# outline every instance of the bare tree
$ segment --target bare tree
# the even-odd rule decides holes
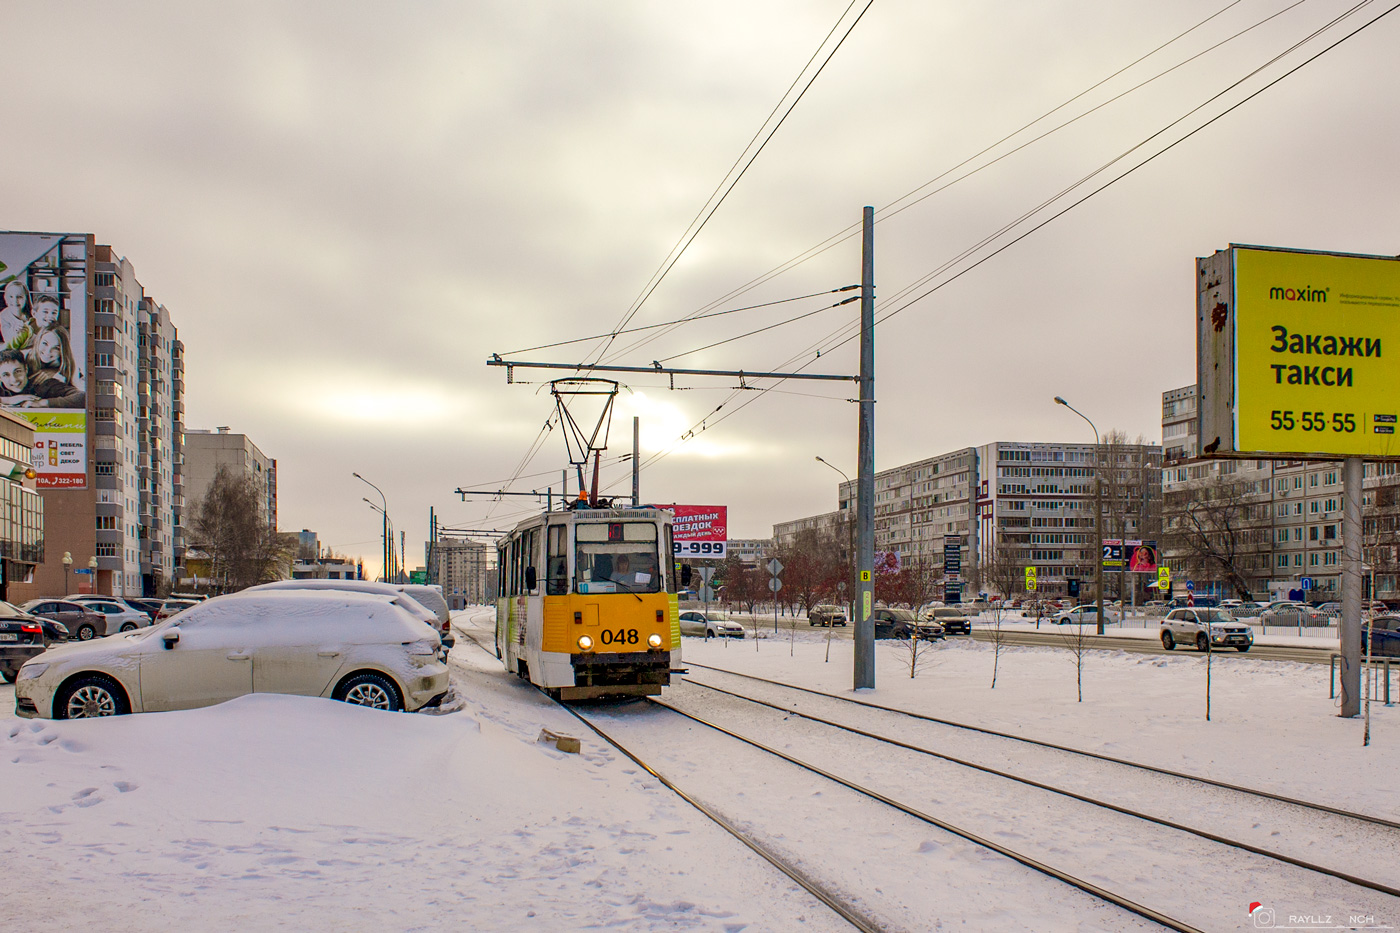
[[[1005,640],[1002,619],[1003,604],[1024,588],[1024,568],[1020,564],[1020,550],[1003,542],[994,549],[983,569],[984,576],[1002,597],[993,610],[993,625],[988,629],[989,639],[994,647],[994,664],[991,687],[995,688],[999,664],[999,657]]]
[[[845,570],[840,561],[841,547],[834,535],[814,529],[805,529],[797,534],[794,544],[779,551],[778,558],[784,564],[782,598],[796,609],[799,605],[804,612],[810,612],[812,607],[829,598],[836,589],[836,584],[844,578]]]
[[[1165,547],[1184,565],[1181,569],[1208,579],[1224,579],[1245,599],[1253,599],[1247,576],[1271,551],[1270,503],[1251,501],[1252,487],[1218,474],[1197,486],[1172,493],[1165,507],[1170,517],[1163,532]]]
[[[886,642],[889,650],[899,656],[902,664],[907,666],[911,680],[932,663],[933,657],[934,641],[921,638],[916,630],[909,634],[909,638]]]
[[[197,502],[190,511],[191,546],[204,550],[210,557],[212,585],[217,592],[226,592],[281,578],[281,572],[296,552],[296,536],[279,534],[274,527],[266,523],[260,515],[258,486],[251,477],[239,475],[220,465],[203,499]]]
[[[1078,702],[1082,702],[1082,677],[1085,654],[1088,649],[1088,643],[1085,631],[1085,623],[1081,621],[1068,623],[1073,626],[1072,632],[1066,632],[1063,636],[1066,645],[1071,652],[1075,662]]]

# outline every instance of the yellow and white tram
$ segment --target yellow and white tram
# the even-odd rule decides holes
[[[496,649],[506,668],[562,700],[610,696],[658,696],[681,661],[677,585],[672,542],[672,512],[660,508],[579,508],[571,511],[549,511],[521,523],[497,545],[501,597],[497,600]]]

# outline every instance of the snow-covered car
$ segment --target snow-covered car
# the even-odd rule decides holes
[[[202,602],[155,626],[102,640],[66,643],[31,659],[20,668],[15,689],[17,716],[29,718],[78,718],[205,707],[251,693],[275,693],[325,697],[387,710],[416,710],[440,703],[448,688],[448,667],[439,659],[440,640],[435,630],[386,596],[342,591],[243,592]]]
[[[417,617],[439,631],[443,645],[450,649],[456,640],[451,631],[446,602],[430,587],[417,585],[397,584],[361,580],[295,579],[278,581],[251,587],[248,591],[303,590],[335,590],[370,593],[393,596],[397,595],[404,606]],[[438,596],[441,603],[440,612],[425,605],[411,594],[409,590],[428,590]]]
[[[707,638],[716,637],[744,638],[744,629],[739,623],[726,619],[722,613],[687,610],[680,613],[679,617],[682,634],[702,636]]]
[[[79,603],[86,609],[99,614],[103,620],[95,626],[80,624],[71,630],[73,638],[83,641],[152,625],[152,620],[145,612],[130,606],[124,600],[86,595],[80,598],[71,598],[66,601]]]
[[[1212,608],[1180,608],[1170,611],[1161,624],[1160,633],[1163,648],[1170,651],[1178,645],[1193,646],[1202,652],[1217,648],[1231,647],[1246,653],[1253,644],[1252,631],[1248,626],[1238,623],[1228,611]]]
[[[808,613],[809,626],[847,626],[847,616],[845,610],[837,605],[821,604],[810,609]]]
[[[1049,620],[1055,624],[1097,624],[1098,620],[1097,604],[1077,605],[1057,612]],[[1113,624],[1120,621],[1120,615],[1112,609],[1104,608],[1104,620],[1106,624]]]
[[[970,634],[971,630],[970,620],[961,609],[948,607],[928,610],[923,614],[923,621],[938,622],[945,634]]]

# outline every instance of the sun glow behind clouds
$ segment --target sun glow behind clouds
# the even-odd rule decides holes
[[[619,449],[630,444],[631,417],[640,417],[640,446],[644,455],[670,449],[670,456],[709,459],[752,457],[756,452],[754,445],[730,431],[720,441],[697,430],[694,436],[677,446],[677,441],[695,426],[699,415],[688,412],[673,402],[654,397],[640,391],[629,393],[624,391],[619,396],[613,423],[613,436],[610,440],[610,447]]]

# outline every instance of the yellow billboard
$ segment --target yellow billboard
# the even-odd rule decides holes
[[[1308,454],[1320,458],[1357,456],[1375,459],[1400,456],[1400,282],[1400,261],[1387,258],[1235,247],[1233,251],[1234,371],[1235,452]]]

